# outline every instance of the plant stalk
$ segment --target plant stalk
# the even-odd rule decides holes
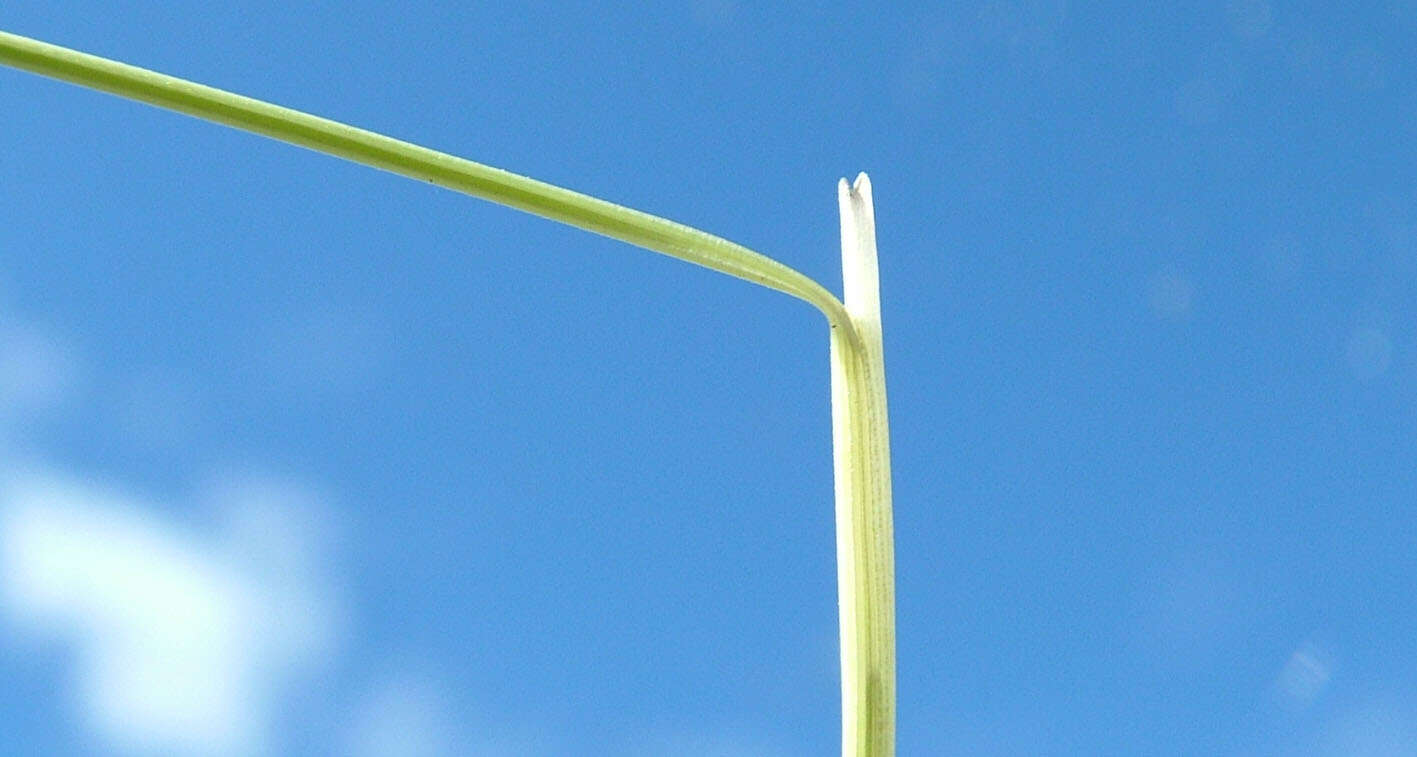
[[[893,757],[895,734],[894,579],[888,438],[873,208],[869,181],[863,173],[852,186],[839,182],[843,259],[844,303],[815,281],[788,266],[735,243],[688,226],[556,186],[341,123],[118,62],[0,31],[0,63],[258,134],[488,200],[678,258],[792,295],[817,307],[829,321],[842,675],[843,757]]]
[[[790,267],[735,243],[688,226],[550,184],[327,119],[115,61],[0,31],[0,63],[24,70],[208,120],[423,181],[557,221],[726,273],[788,294],[813,304],[839,329],[852,329],[840,302],[824,287]]]
[[[831,376],[842,689],[842,752],[845,757],[889,757],[895,753],[895,708],[894,553],[888,430],[873,199],[869,179],[863,172],[851,186],[843,179],[838,183],[845,306],[860,339],[859,349],[833,331],[831,345]]]

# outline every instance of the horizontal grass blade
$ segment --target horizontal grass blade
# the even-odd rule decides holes
[[[735,243],[688,226],[530,178],[313,115],[85,53],[0,31],[0,64],[21,69],[208,120],[423,181],[557,221],[716,270],[792,295],[817,307],[836,328],[851,330],[842,304],[824,287],[792,268]]]

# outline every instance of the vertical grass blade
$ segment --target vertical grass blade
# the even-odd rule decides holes
[[[870,181],[863,172],[851,186],[841,179],[838,188],[843,259],[844,305],[859,340],[854,344],[833,328],[831,343],[831,377],[842,679],[842,751],[844,757],[891,757],[895,750],[895,653],[893,532],[888,431],[874,213]]]

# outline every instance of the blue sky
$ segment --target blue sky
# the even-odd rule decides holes
[[[746,243],[839,290],[835,180],[866,170],[875,184],[894,455],[901,754],[1407,755],[1417,753],[1417,445],[1417,247],[1415,3],[1065,3],[1059,0],[900,4],[694,2],[654,4],[76,3],[9,0],[0,28],[303,109],[641,208]],[[773,292],[450,192],[8,69],[0,75],[0,748],[13,754],[681,755],[719,757],[831,754],[837,745],[836,619],[826,331],[812,308]]]

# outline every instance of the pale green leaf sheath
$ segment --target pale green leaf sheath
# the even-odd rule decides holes
[[[840,183],[845,293],[845,304],[805,275],[743,246],[690,227],[563,188],[354,127],[232,93],[0,31],[0,63],[223,124],[427,182],[561,222],[694,263],[792,295],[819,308],[831,325],[832,402],[842,647],[843,749],[844,757],[891,757],[894,743],[894,618],[889,465],[873,213],[869,183],[863,174],[852,187]]]
[[[835,479],[843,715],[842,726],[843,754],[852,757],[874,757],[894,754],[895,700],[894,573],[889,447],[874,212],[870,181],[863,172],[851,186],[843,178],[838,186],[842,247],[845,306],[859,337],[859,349],[834,332],[831,343],[833,443]]]

